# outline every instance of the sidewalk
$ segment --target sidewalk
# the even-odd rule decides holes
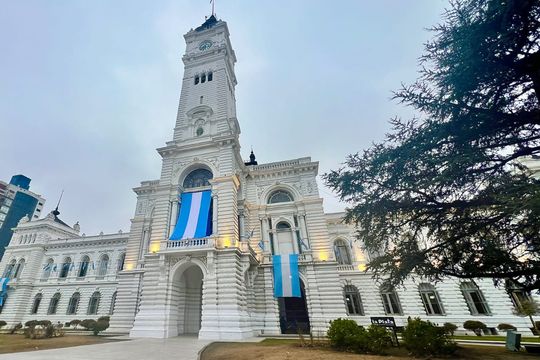
[[[142,338],[123,341],[56,349],[14,353],[0,355],[0,360],[56,360],[60,359],[79,360],[93,360],[97,359],[102,360],[168,360],[172,359],[183,360],[196,360],[199,350],[212,341],[207,341],[197,340],[197,337],[182,336],[165,339],[154,339]],[[129,339],[126,335],[125,339]]]

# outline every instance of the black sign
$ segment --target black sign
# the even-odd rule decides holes
[[[387,327],[395,328],[396,326],[395,322],[394,317],[371,317],[371,323],[374,325],[380,326]]]

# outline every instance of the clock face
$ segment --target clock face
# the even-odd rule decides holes
[[[199,49],[202,51],[209,49],[211,46],[212,48],[212,42],[209,40],[203,40],[199,45]]]

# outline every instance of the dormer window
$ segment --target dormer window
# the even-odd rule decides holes
[[[194,80],[194,84],[196,85],[199,84],[199,75],[196,75]]]

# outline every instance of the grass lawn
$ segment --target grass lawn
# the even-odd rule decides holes
[[[7,353],[29,351],[59,348],[102,343],[112,341],[102,336],[69,335],[62,337],[39,339],[33,339],[25,338],[24,335],[20,335],[0,334],[0,353]]]
[[[387,356],[367,355],[362,355],[349,353],[337,352],[323,345],[318,347],[302,347],[298,340],[280,339],[268,339],[258,343],[214,343],[207,347],[202,354],[201,360],[253,360],[257,359],[272,360],[371,360],[394,359],[412,359],[404,348],[390,348]],[[502,347],[478,346],[465,345],[460,347],[458,351],[453,357],[444,359],[491,360],[520,360],[525,359],[532,360],[537,357],[533,355],[524,353],[512,353],[507,351]]]
[[[470,340],[491,341],[500,341],[505,342],[507,337],[503,336],[454,336],[452,337],[456,340]],[[529,342],[540,343],[540,337],[521,337],[521,342]]]

